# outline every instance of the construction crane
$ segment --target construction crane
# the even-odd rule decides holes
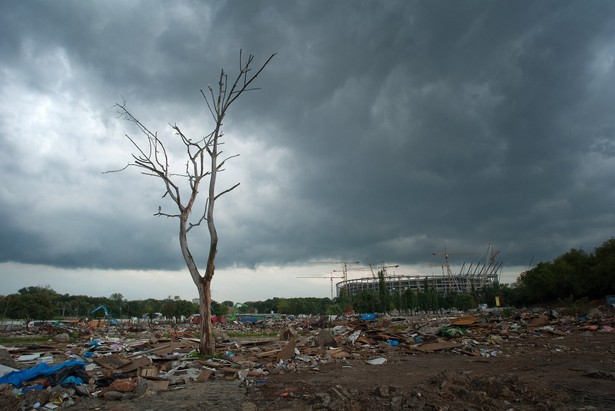
[[[452,272],[450,267],[449,256],[460,256],[481,255],[481,253],[449,253],[445,247],[444,252],[433,252],[432,255],[435,256],[444,256],[446,272],[446,274],[448,277],[447,289],[451,290],[450,289],[453,282],[453,277]],[[456,291],[460,291],[459,286],[455,281],[455,284],[458,290]]]
[[[384,271],[386,277],[386,269],[389,268],[398,268],[400,264],[394,265],[387,265],[383,262],[382,266],[378,266],[379,272],[380,270]],[[378,275],[374,272],[373,267],[369,258],[367,258],[368,266],[369,264],[369,269],[371,272],[372,276],[374,279],[378,279]]]
[[[341,278],[345,282],[347,282],[348,276],[348,272],[349,268],[348,265],[355,264],[360,264],[359,260],[350,262],[346,260],[341,261],[334,261],[312,262],[308,264],[343,264],[342,276],[333,276],[333,272],[340,272],[335,270],[334,269],[330,276],[310,277],[296,277],[299,278],[329,278],[331,285],[331,298],[335,297],[334,296],[333,291],[333,278]]]
[[[330,276],[309,276],[295,277],[298,278],[304,278],[323,279],[330,279],[331,299],[335,298],[334,297],[334,292],[333,279],[336,278],[345,278],[342,276],[333,276],[333,271]]]
[[[370,270],[373,278],[376,279],[376,274],[374,272],[373,267],[370,260],[369,261],[369,257],[367,257],[367,260],[369,267]]]

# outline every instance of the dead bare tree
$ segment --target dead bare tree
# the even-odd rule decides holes
[[[179,241],[182,254],[193,281],[198,289],[200,304],[200,353],[211,356],[216,351],[211,320],[211,284],[215,270],[215,260],[218,248],[218,237],[214,217],[214,209],[217,198],[235,189],[239,183],[216,193],[216,181],[218,173],[222,171],[226,161],[238,155],[222,158],[221,144],[223,121],[231,105],[246,91],[255,90],[251,85],[276,54],[271,55],[254,73],[252,65],[254,56],[250,55],[245,60],[240,50],[239,61],[239,72],[234,79],[229,79],[228,74],[222,69],[216,89],[209,84],[206,91],[200,90],[214,122],[213,131],[202,139],[193,140],[184,135],[177,124],[169,124],[185,147],[186,155],[185,171],[179,174],[171,171],[169,155],[163,141],[156,132],[152,132],[127,109],[126,102],[116,104],[120,116],[136,124],[146,138],[147,143],[139,143],[135,138],[125,135],[137,151],[132,154],[133,160],[126,167],[110,172],[119,172],[132,166],[142,168],[142,174],[158,178],[163,182],[165,190],[163,197],[169,197],[177,208],[178,213],[165,213],[160,206],[154,215],[179,219]],[[210,240],[204,275],[201,274],[189,245],[188,234],[192,228],[199,226],[202,222],[206,222],[208,228]],[[195,205],[200,198],[199,191],[202,184],[208,184],[208,189],[203,212],[196,218],[191,218]]]

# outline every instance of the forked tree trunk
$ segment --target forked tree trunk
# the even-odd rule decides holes
[[[202,277],[188,247],[186,220],[185,218],[180,218],[180,226],[179,239],[181,251],[192,278],[197,288],[199,296],[199,312],[200,316],[199,331],[199,339],[200,337],[199,350],[202,355],[211,355],[215,354],[215,342],[213,334],[213,329],[211,321],[211,280],[213,276],[213,272],[208,276]]]

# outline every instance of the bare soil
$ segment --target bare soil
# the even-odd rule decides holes
[[[78,408],[93,410],[185,410],[193,409],[226,410],[514,410],[615,410],[615,332],[605,333],[578,333],[557,337],[540,334],[506,341],[493,348],[491,357],[473,356],[452,352],[418,353],[410,354],[392,349],[385,354],[387,361],[384,365],[370,365],[360,358],[320,365],[316,370],[272,374],[247,386],[236,381],[210,381],[202,383],[192,383],[152,396],[118,402],[92,398],[78,400]]]
[[[476,357],[444,352],[412,355],[392,355],[384,365],[374,366],[361,361],[349,361],[348,365],[330,364],[321,367],[320,372],[275,375],[268,378],[266,382],[249,389],[244,401],[253,402],[258,410],[303,409],[365,410],[385,409],[400,410],[575,410],[583,409],[615,410],[615,333],[589,335],[573,335],[556,338],[539,336],[510,342],[498,348],[502,353],[492,357]]]

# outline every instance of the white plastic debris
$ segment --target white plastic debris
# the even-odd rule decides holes
[[[381,365],[387,362],[386,358],[380,357],[378,358],[373,359],[369,360],[366,360],[367,363],[371,365]]]

